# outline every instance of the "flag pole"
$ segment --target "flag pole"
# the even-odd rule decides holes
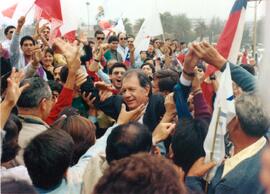
[[[32,5],[28,10],[25,15],[25,18],[33,7],[34,7],[35,3],[32,4]]]
[[[217,130],[219,122],[220,115],[221,111],[221,107],[218,107],[217,119],[215,124],[214,133],[213,141],[211,150],[210,155],[210,161],[212,161],[213,160],[214,152],[216,141]],[[208,189],[208,180],[210,177],[209,178],[209,173],[208,171],[206,178],[205,193],[207,193]]]

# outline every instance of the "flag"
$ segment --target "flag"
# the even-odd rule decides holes
[[[150,41],[150,37],[157,36],[163,34],[163,28],[161,23],[160,16],[157,10],[158,9],[153,9],[151,14],[146,18],[141,27],[134,41],[135,51],[135,57],[139,55],[140,51],[146,51],[148,48]]]
[[[18,3],[14,4],[13,6],[9,7],[6,9],[2,11],[3,16],[7,17],[12,18],[15,11],[17,7]]]
[[[112,30],[118,34],[118,33],[123,32],[125,33],[125,31],[126,33],[125,28],[122,17],[120,17],[114,27],[112,27]]]
[[[266,1],[265,11],[266,17],[265,15],[264,28],[264,46],[265,48],[263,57],[262,62],[262,64],[259,64],[260,68],[259,69],[258,88],[259,86],[259,96],[261,96],[264,104],[266,108],[266,112],[267,110],[270,115],[270,105],[269,101],[270,97],[269,83],[270,63],[270,58],[269,54],[270,50],[270,41],[268,35],[269,37],[270,21],[270,11],[269,13],[270,7],[270,2],[268,1]]]
[[[247,4],[247,0],[236,0],[233,6],[226,24],[219,38],[217,45],[217,49],[221,55],[229,61],[235,64],[237,61],[237,57],[240,47],[242,39],[244,28],[245,19],[245,15]],[[208,66],[206,73],[208,76],[212,74],[217,70],[216,68],[212,66]]]
[[[49,16],[52,18],[54,18],[62,21],[63,20],[62,15],[61,8],[61,4],[60,0],[36,0],[35,3],[35,4],[41,8],[42,8],[43,12],[44,12]]]
[[[226,126],[232,119],[235,115],[235,106],[234,102],[232,84],[230,67],[228,62],[225,71],[221,74],[220,81],[219,90],[218,88],[217,94],[214,105],[214,110],[211,121],[209,127],[207,135],[204,142],[204,149],[206,153],[206,159],[205,157],[206,162],[213,160],[219,164],[221,163],[224,158],[225,154],[225,144],[224,137],[226,133]],[[208,175],[207,180],[208,182],[212,179],[214,175],[218,165],[213,169],[212,169]]]

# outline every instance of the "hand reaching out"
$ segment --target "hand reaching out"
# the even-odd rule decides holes
[[[157,142],[158,143],[168,138],[171,133],[172,135],[172,133],[175,128],[176,124],[170,123],[159,123],[159,124],[155,129],[153,132],[153,139],[152,139],[154,146]]]
[[[117,124],[122,125],[120,124],[125,124],[131,121],[138,121],[139,118],[144,114],[145,110],[145,105],[143,105],[143,104],[136,108],[136,109],[129,111],[126,110],[126,105],[124,104],[122,104],[121,111],[119,115],[117,120]]]

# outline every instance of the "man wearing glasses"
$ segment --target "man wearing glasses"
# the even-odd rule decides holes
[[[126,34],[121,32],[121,33],[118,34],[118,40],[119,42],[117,50],[120,54],[123,60],[125,60],[128,53],[128,49],[129,50],[127,46],[127,38]]]
[[[105,35],[102,31],[98,30],[95,32],[95,40],[96,38],[95,46],[96,48],[100,46],[104,41],[105,39]]]
[[[4,31],[4,33],[6,38],[7,39],[3,41],[2,44],[3,48],[9,51],[10,49],[10,47],[12,36],[16,29],[15,26],[9,25],[11,26],[7,26]]]

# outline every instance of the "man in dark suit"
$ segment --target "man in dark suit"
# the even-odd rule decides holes
[[[165,112],[164,97],[157,95],[152,95],[152,88],[151,83],[148,77],[140,70],[133,69],[126,72],[123,76],[122,80],[121,95],[115,95],[110,97],[103,102],[100,103],[96,106],[100,109],[107,115],[117,120],[117,119],[122,107],[123,102],[128,110],[133,110],[141,106],[145,106],[145,111],[143,115],[137,120],[146,125],[149,129],[149,130],[153,131],[160,121],[163,116]]]

